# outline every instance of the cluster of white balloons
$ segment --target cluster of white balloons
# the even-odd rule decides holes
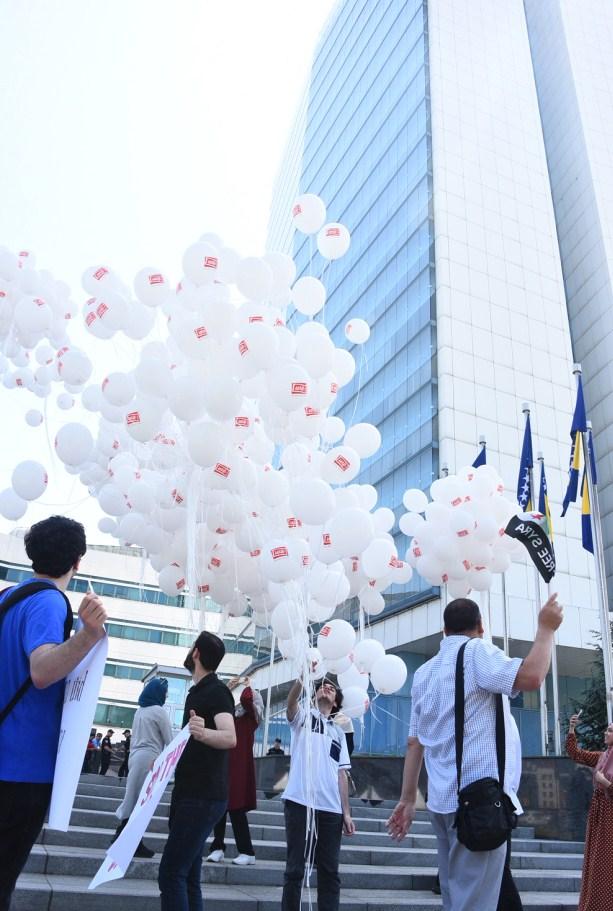
[[[412,489],[405,492],[403,502],[408,511],[400,518],[399,527],[412,540],[406,555],[407,562],[430,584],[438,586],[446,584],[448,593],[452,598],[465,597],[472,591],[486,591],[491,587],[494,573],[503,573],[510,567],[512,554],[522,552],[522,545],[504,533],[510,517],[518,513],[518,505],[505,498],[503,481],[490,465],[482,465],[477,468],[467,467],[460,469],[457,474],[435,480],[430,488],[431,502],[421,490]]]
[[[354,483],[362,464],[382,445],[378,429],[367,422],[348,427],[331,412],[339,390],[352,381],[357,366],[351,349],[335,345],[323,321],[327,288],[310,274],[297,278],[293,259],[281,253],[242,257],[213,234],[206,234],[184,252],[182,277],[176,288],[156,266],[139,271],[130,290],[108,266],[96,265],[86,270],[81,283],[89,297],[81,310],[84,328],[98,339],[109,340],[120,333],[136,341],[134,361],[92,382],[93,361],[70,342],[68,328],[78,313],[68,299],[68,289],[34,267],[32,255],[0,253],[0,332],[4,353],[0,368],[6,387],[25,387],[44,399],[58,383],[64,395],[98,417],[95,435],[78,419],[62,425],[55,438],[55,452],[69,473],[77,474],[106,515],[98,526],[124,544],[139,545],[146,553],[165,593],[210,597],[234,617],[250,611],[256,624],[272,627],[284,655],[332,669],[351,675],[361,692],[359,705],[345,704],[357,717],[365,711],[364,678],[382,692],[396,691],[406,678],[405,664],[368,639],[355,645],[355,632],[345,621],[333,620],[320,632],[318,650],[310,651],[309,627],[331,620],[338,605],[356,595],[364,612],[372,616],[384,610],[383,589],[410,580],[412,568],[399,557],[390,533],[395,517],[390,509],[378,507],[375,487]],[[296,230],[317,235],[318,250],[326,260],[336,260],[349,250],[350,234],[344,225],[327,222],[323,200],[307,193],[296,200],[291,213]],[[17,520],[46,486],[46,469],[36,462],[24,462],[15,469],[11,488],[0,495],[0,513]],[[363,319],[351,317],[344,331],[350,347],[367,341],[371,329]],[[34,409],[25,416],[29,425],[37,427],[43,416]],[[287,310],[297,311],[294,330],[286,324]]]

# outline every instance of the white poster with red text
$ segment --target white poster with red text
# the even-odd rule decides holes
[[[124,876],[157,806],[172,776],[190,736],[187,724],[160,755],[156,760],[143,785],[136,805],[125,828],[109,848],[104,861],[88,887],[89,890],[95,889],[98,885]]]

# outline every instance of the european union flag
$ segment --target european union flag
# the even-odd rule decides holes
[[[582,483],[582,510],[581,514],[582,542],[583,548],[593,554],[594,549],[592,533],[591,508],[587,472],[584,468]]]
[[[484,442],[480,451],[478,455],[472,464],[472,467],[476,468],[486,464],[486,445]]]
[[[546,520],[544,524],[549,538],[553,545],[553,530],[549,505],[547,484],[544,463],[541,459],[541,469],[539,489],[538,511],[545,516]]]
[[[533,507],[531,485],[530,481],[531,471],[533,467],[533,454],[530,421],[530,417],[527,413],[518,479],[517,492],[517,500],[523,512],[531,511]]]
[[[577,498],[581,448],[582,440],[581,434],[587,431],[587,422],[581,377],[579,375],[576,404],[570,433],[571,437],[571,449],[568,486],[563,500],[562,517],[566,514],[570,502],[575,502]]]

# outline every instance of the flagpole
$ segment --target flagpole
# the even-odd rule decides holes
[[[444,612],[447,604],[448,592],[447,582],[443,582],[440,588],[440,604],[441,630],[444,630]],[[445,462],[441,464],[441,477],[448,477],[449,472],[448,463]]]
[[[559,685],[557,655],[558,633],[556,632],[554,636],[551,658],[552,690],[553,700],[553,708],[554,722],[553,726],[554,744],[554,754],[560,756],[562,751],[560,727],[559,694]],[[543,469],[544,458],[542,452],[537,452],[537,459],[541,464],[541,474]],[[553,592],[553,588],[552,583],[548,583],[548,598]]]
[[[548,717],[546,687],[546,681],[543,681],[539,690],[539,702],[542,756],[548,756]],[[535,615],[537,618],[540,606],[540,575],[535,566],[534,570],[535,586]],[[534,486],[533,467],[531,464],[528,468],[531,500],[533,500],[535,488]],[[522,408],[522,412],[527,422],[530,415],[530,408],[527,403],[523,403]]]
[[[601,522],[597,486],[593,483],[591,457],[589,447],[588,432],[581,432],[585,471],[589,492],[594,542],[594,558],[599,605],[603,662],[605,680],[607,721],[608,725],[613,722],[613,661],[610,624]],[[573,370],[578,383],[582,372],[580,364],[575,364]],[[591,423],[586,425],[591,429]]]

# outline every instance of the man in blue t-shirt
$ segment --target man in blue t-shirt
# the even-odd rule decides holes
[[[32,683],[0,724],[0,911],[8,911],[16,880],[42,827],[51,794],[62,712],[65,678],[105,634],[104,625],[107,616],[101,601],[95,594],[89,593],[82,600],[78,613],[83,628],[66,640],[67,605],[63,595],[86,550],[85,532],[81,524],[65,517],[53,516],[32,526],[25,536],[25,548],[33,569],[33,578],[21,583],[16,590],[38,579],[48,583],[47,587],[1,611],[6,592],[0,593],[0,714],[30,676]]]

